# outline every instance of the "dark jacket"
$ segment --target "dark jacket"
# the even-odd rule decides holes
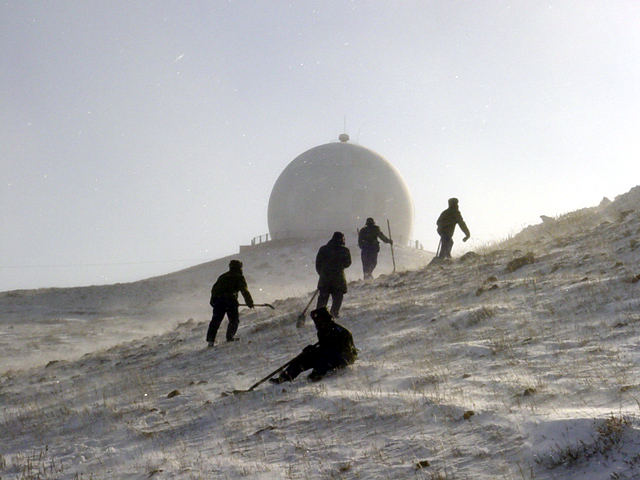
[[[242,293],[245,303],[249,306],[253,306],[253,301],[246,282],[241,270],[231,269],[219,277],[212,287],[210,303],[213,307],[214,299],[222,299],[231,300],[237,303],[238,292]]]
[[[461,229],[465,234],[466,236],[470,236],[469,230],[463,219],[463,218],[457,206],[453,206],[448,208],[442,212],[437,221],[437,230],[438,234],[452,237],[454,233],[456,225],[459,225]]]
[[[386,243],[390,243],[390,241],[381,231],[379,226],[374,224],[375,225],[368,225],[364,227],[359,231],[358,238],[358,245],[361,249],[364,248],[370,248],[375,249],[376,252],[380,250],[378,238],[379,239]]]
[[[332,239],[325,245],[320,248],[316,257],[316,271],[319,275],[319,279],[317,287],[320,290],[327,290],[337,293],[347,293],[347,284],[344,269],[351,265],[351,257],[349,249],[338,241]]]
[[[328,361],[335,369],[344,366],[354,363],[357,357],[357,351],[351,333],[344,327],[334,322],[327,326],[324,326],[317,331],[319,343],[317,347],[321,358]]]

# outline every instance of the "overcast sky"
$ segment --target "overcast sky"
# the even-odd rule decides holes
[[[274,182],[289,162],[311,147],[334,141],[346,130],[353,141],[377,152],[393,163],[408,184],[415,206],[414,236],[430,251],[438,247],[434,222],[450,196],[457,196],[472,236],[465,249],[508,237],[540,218],[598,204],[602,198],[623,194],[640,181],[640,1],[444,1],[440,0],[292,1],[148,1],[134,2],[14,0],[0,2],[0,290],[112,283],[137,280],[236,253],[238,246],[267,231],[267,205]],[[454,255],[464,246],[458,232]],[[346,241],[357,255],[354,238]]]

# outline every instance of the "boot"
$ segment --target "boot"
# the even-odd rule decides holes
[[[314,369],[308,377],[307,377],[310,381],[315,382],[322,380],[326,373],[324,373]]]
[[[276,377],[273,377],[269,379],[269,382],[273,384],[278,385],[285,382],[286,380],[280,376]]]
[[[291,381],[292,380],[290,376],[285,372],[283,372],[277,377],[273,377],[269,379],[270,383],[277,385],[281,384],[287,381]]]

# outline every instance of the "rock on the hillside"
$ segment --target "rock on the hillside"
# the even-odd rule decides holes
[[[528,264],[532,264],[535,262],[534,253],[530,252],[523,256],[510,261],[507,265],[506,270],[509,272],[513,272]]]
[[[460,256],[460,261],[465,262],[465,261],[476,260],[481,257],[480,256],[480,255],[472,251],[470,251]]]

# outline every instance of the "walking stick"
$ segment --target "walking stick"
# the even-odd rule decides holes
[[[439,241],[439,243],[437,248],[436,257],[434,258],[438,258],[440,253],[442,241],[442,236]]]
[[[396,270],[395,258],[394,257],[393,245],[392,243],[390,244],[392,260],[393,264],[393,272],[397,271]],[[389,239],[392,240],[391,232],[390,227],[390,223],[388,219],[387,218],[388,231],[389,235]]]
[[[297,319],[296,326],[297,328],[301,328],[304,324],[306,319],[305,315],[311,304],[315,298],[318,293],[319,290],[316,290],[311,298],[309,302],[303,311],[298,317]]]
[[[222,395],[224,397],[237,394],[250,392],[263,383],[278,373],[282,371],[292,363],[300,358],[305,352],[303,351],[298,355],[273,371],[253,385],[246,390],[233,390],[229,392],[223,392]],[[319,345],[319,341],[313,345],[315,347]]]

